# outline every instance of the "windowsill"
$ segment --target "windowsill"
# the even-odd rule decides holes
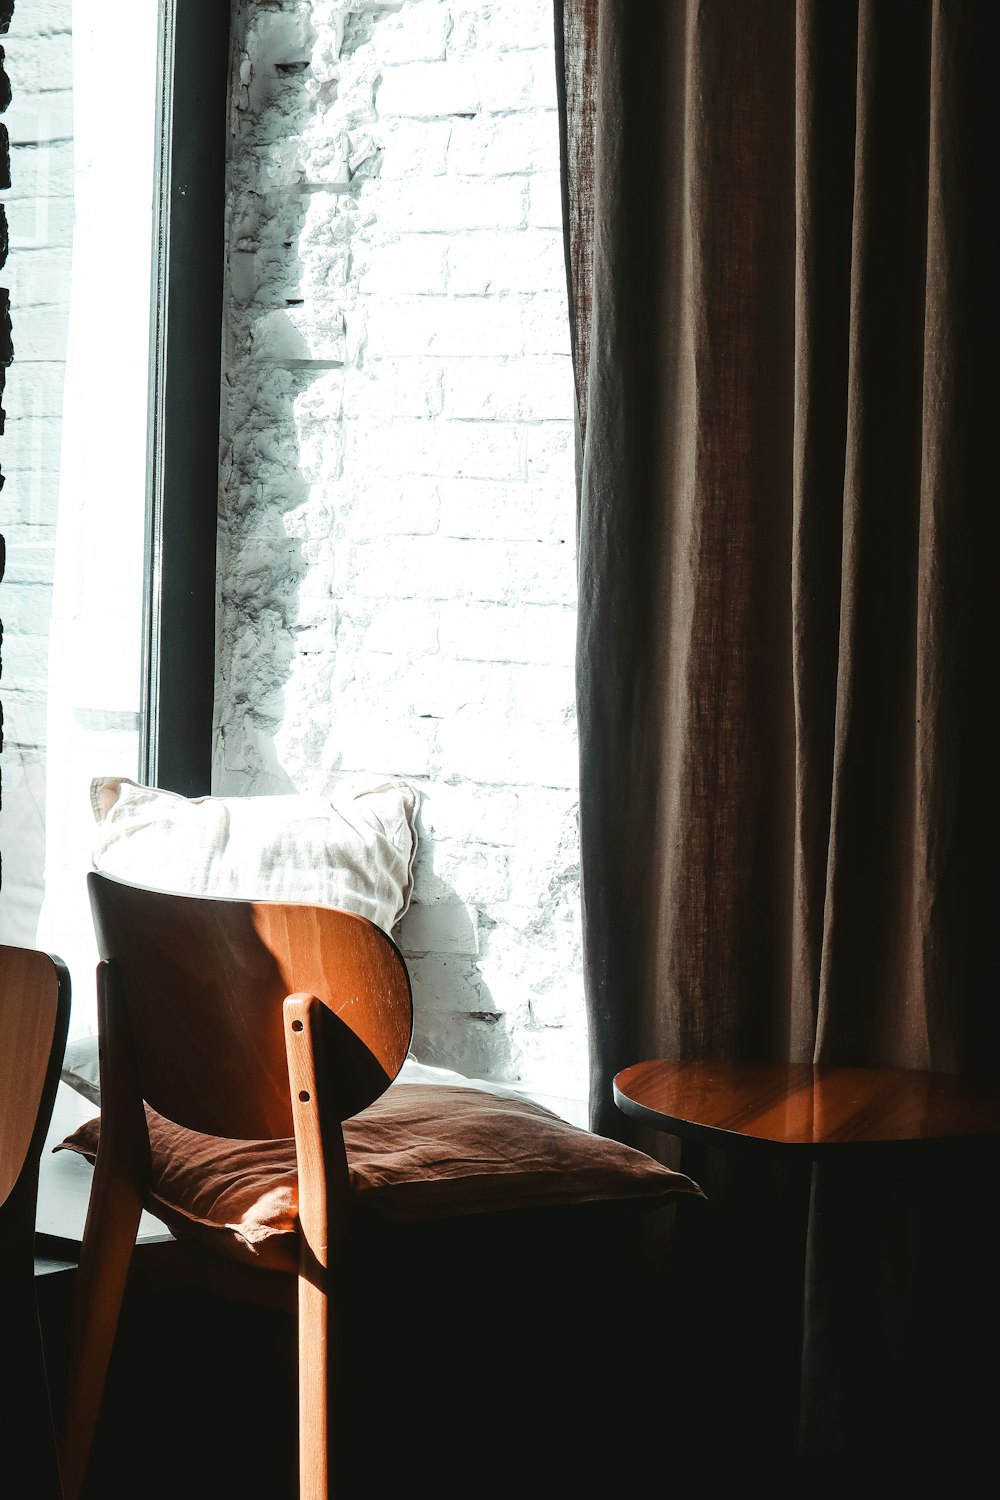
[[[59,1259],[63,1255],[75,1260],[81,1243],[89,1202],[94,1169],[83,1157],[72,1151],[53,1151],[55,1147],[70,1133],[98,1113],[94,1105],[64,1083],[60,1082],[40,1163],[36,1234],[44,1238],[41,1247],[44,1255]],[[136,1243],[149,1243],[173,1238],[166,1226],[150,1214],[142,1212]]]

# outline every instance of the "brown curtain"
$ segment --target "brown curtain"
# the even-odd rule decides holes
[[[1000,4],[970,0],[555,0],[568,274],[578,410],[579,710],[585,979],[592,1050],[591,1121],[596,1130],[630,1139],[610,1086],[617,1069],[647,1056],[766,1059],[995,1070],[1000,1060],[997,618],[1000,598],[997,171]]]
[[[998,417],[997,83],[1000,6],[975,0],[700,0],[566,0],[556,8],[561,25],[566,219],[580,439],[578,699],[581,747],[582,873],[595,1126],[616,1132],[611,1075],[643,1056],[805,1059],[956,1069],[996,1060],[1000,1038],[997,773]]]

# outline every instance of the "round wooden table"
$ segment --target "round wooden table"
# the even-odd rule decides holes
[[[728,1451],[765,1465],[798,1464],[795,1474],[808,1488],[837,1462],[846,1487],[861,1455],[879,1451],[892,1466],[902,1461],[916,1432],[950,1453],[964,1453],[989,1426],[976,1405],[992,1412],[1000,1378],[979,1386],[974,1368],[994,1369],[997,1294],[992,1293],[995,1235],[979,1232],[979,1204],[988,1227],[1000,1138],[1000,1088],[995,1082],[901,1069],[652,1060],[626,1067],[614,1077],[614,1102],[631,1119],[685,1141],[684,1169],[705,1187],[707,1219],[692,1207],[675,1247],[669,1296],[683,1318],[679,1337],[683,1423],[717,1464]]]
[[[737,1147],[745,1143],[783,1149],[797,1155],[818,1156],[846,1146],[900,1146],[952,1140],[967,1142],[970,1137],[1000,1133],[1000,1089],[996,1082],[901,1069],[814,1066],[806,1063],[729,1063],[654,1059],[629,1066],[614,1076],[614,1099],[621,1111],[643,1123],[681,1137]]]

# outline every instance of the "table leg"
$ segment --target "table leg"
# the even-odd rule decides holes
[[[675,1328],[683,1354],[681,1378],[675,1381],[677,1411],[716,1471],[775,1473],[780,1467],[793,1474],[797,1457],[806,1236],[811,1178],[809,1161],[789,1162],[772,1153],[753,1150],[727,1151],[686,1141],[681,1166],[706,1189],[708,1203],[679,1204],[670,1280],[677,1313]]]

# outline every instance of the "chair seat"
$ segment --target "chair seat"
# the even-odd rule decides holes
[[[342,1125],[351,1181],[359,1208],[388,1220],[411,1221],[504,1211],[605,1203],[654,1208],[684,1194],[703,1195],[695,1182],[642,1152],[575,1126],[533,1102],[450,1085],[395,1084],[378,1100]],[[152,1160],[150,1209],[180,1237],[191,1236],[228,1255],[263,1268],[294,1271],[298,1263],[297,1177],[294,1139],[234,1140],[199,1134],[177,1125],[147,1107]],[[72,1133],[60,1145],[95,1161],[100,1130],[99,1115]]]

